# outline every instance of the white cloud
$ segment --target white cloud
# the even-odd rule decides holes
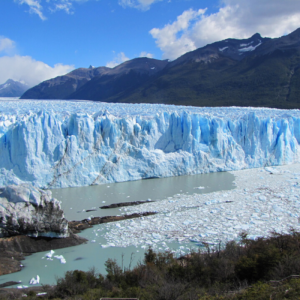
[[[3,36],[0,36],[0,54],[1,52],[9,54],[10,53],[15,49],[15,42],[11,40],[10,39]]]
[[[76,2],[85,2],[90,0],[45,0],[46,4],[42,6],[42,0],[13,0],[16,2],[20,4],[24,4],[28,5],[30,9],[29,10],[30,13],[36,14],[41,18],[39,19],[45,20],[47,19],[43,13],[43,8],[46,6],[49,11],[53,12],[57,11],[62,10],[69,14],[73,14],[73,3]]]
[[[7,79],[11,79],[26,82],[29,86],[33,86],[45,80],[58,76],[63,75],[71,71],[75,67],[70,65],[55,64],[53,68],[43,62],[34,60],[29,56],[22,56],[16,55],[11,57],[7,56],[0,57],[0,83],[4,83]]]
[[[123,52],[119,53],[117,56],[116,55],[114,59],[106,64],[106,67],[113,68],[118,65],[124,62],[129,60],[129,58],[123,53],[125,52]]]
[[[145,52],[147,51],[142,51],[139,56],[139,57],[143,57],[152,58],[154,57],[154,55],[150,53]]]
[[[43,9],[40,3],[42,1],[38,0],[15,0],[15,2],[18,2],[20,4],[26,4],[28,5],[30,9],[29,12],[35,14],[37,14],[42,20],[46,20],[46,17],[43,15],[42,10]]]
[[[163,0],[119,0],[119,2],[118,3],[125,8],[126,7],[131,7],[143,10],[148,10],[153,3],[158,2]]]
[[[54,5],[54,9],[50,9],[54,12],[54,11],[63,10],[68,14],[72,14],[73,13],[72,10],[73,6],[72,8],[72,3],[68,2],[69,1],[65,1],[62,3],[55,3]]]
[[[181,15],[176,18],[178,19],[171,24],[165,25],[163,29],[154,28],[149,32],[156,40],[158,47],[164,52],[163,57],[172,59],[176,58],[180,55],[189,51],[196,49],[195,43],[189,36],[189,32],[191,29],[191,22],[197,20],[203,16],[206,10],[204,9],[200,9],[197,11],[191,10],[184,11]],[[177,37],[180,32],[181,36]]]
[[[191,10],[184,11],[173,23],[165,25],[162,29],[154,28],[149,32],[156,41],[157,46],[163,51],[163,58],[175,59],[179,56],[187,52],[206,45],[210,43],[228,38],[247,38],[257,32],[263,36],[274,37],[278,37],[291,32],[299,27],[300,21],[300,1],[290,0],[263,0],[223,0],[222,5],[217,13],[207,15],[205,10]]]

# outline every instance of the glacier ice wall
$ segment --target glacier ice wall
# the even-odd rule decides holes
[[[134,180],[145,178],[173,176],[210,172],[234,170],[266,166],[287,164],[300,161],[300,111],[253,108],[201,108],[158,105],[140,105],[58,101],[26,101],[0,101],[0,185],[30,182],[39,187],[52,188],[89,185]]]
[[[34,187],[30,184],[23,184],[21,185],[9,185],[0,189],[0,237],[8,237],[18,235],[25,235],[33,237],[37,237],[41,236],[46,237],[64,238],[69,236],[68,223],[64,216],[60,201],[53,198],[51,191],[44,191]]]

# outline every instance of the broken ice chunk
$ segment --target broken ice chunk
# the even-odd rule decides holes
[[[62,256],[64,255],[55,255],[54,257],[58,259],[58,261],[59,259],[61,263],[64,264],[66,263],[66,261],[64,257]]]
[[[55,252],[56,251],[50,250],[52,251],[48,252],[45,256],[48,258],[52,258],[52,257]]]
[[[38,274],[36,278],[32,278],[29,283],[30,285],[34,285],[39,284],[40,280],[40,278]]]
[[[266,201],[266,197],[262,195],[257,198],[261,201]]]
[[[152,233],[153,238],[156,239],[160,240],[161,239],[161,235],[157,233]]]

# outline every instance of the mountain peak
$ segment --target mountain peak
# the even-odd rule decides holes
[[[299,28],[295,30],[289,34],[287,35],[293,36],[298,35],[296,36],[300,37],[300,28]]]
[[[256,33],[253,35],[252,36],[250,39],[261,38],[262,38],[260,34],[261,33]]]
[[[27,89],[28,91],[29,86],[18,81],[16,81],[12,79],[8,79],[4,84],[0,84],[0,97],[20,97]]]

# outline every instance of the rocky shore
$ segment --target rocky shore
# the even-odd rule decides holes
[[[12,237],[0,238],[0,251],[1,255],[0,260],[0,275],[8,274],[22,270],[22,264],[21,260],[25,259],[25,257],[34,253],[48,250],[57,249],[74,246],[87,242],[87,240],[75,234],[70,230],[69,232],[69,236],[65,238],[58,238],[40,237],[36,238],[23,235],[14,236]]]
[[[76,235],[68,227],[68,221],[64,218],[64,214],[59,201],[53,198],[51,191],[45,191],[28,184],[12,185],[0,189],[0,275],[16,272],[21,270],[22,266],[21,260],[33,253],[68,247],[78,245],[86,242],[87,240]]]
[[[95,225],[112,222],[119,221],[147,216],[156,214],[156,212],[143,212],[141,213],[135,213],[127,215],[118,216],[114,216],[96,217],[89,219],[85,219],[81,221],[71,221],[70,220],[69,225],[70,231],[71,229],[73,233],[78,233],[85,229],[93,227]]]
[[[139,201],[127,202],[123,202],[111,204],[109,205],[101,206],[100,209],[106,209],[122,207],[129,206],[134,206],[143,204],[148,203],[155,202],[151,200],[147,200],[145,201]]]
[[[0,237],[9,237],[19,235],[24,235],[32,237],[40,237],[63,238],[68,237],[69,233],[68,228],[68,221],[64,218],[64,214],[61,208],[61,202],[53,198],[51,191],[45,191],[28,184],[22,184],[20,185],[10,185],[0,189]]]
[[[81,231],[98,224],[118,221],[156,214],[152,212],[135,213],[127,215],[117,216],[96,217],[79,221],[67,221],[64,217],[59,201],[53,198],[51,192],[39,189],[27,184],[21,185],[13,185],[0,189],[0,275],[12,273],[20,271],[23,266],[21,261],[27,256],[37,252],[46,251],[74,246],[87,242],[87,240],[77,235]],[[12,285],[17,283],[3,283],[7,286]]]

